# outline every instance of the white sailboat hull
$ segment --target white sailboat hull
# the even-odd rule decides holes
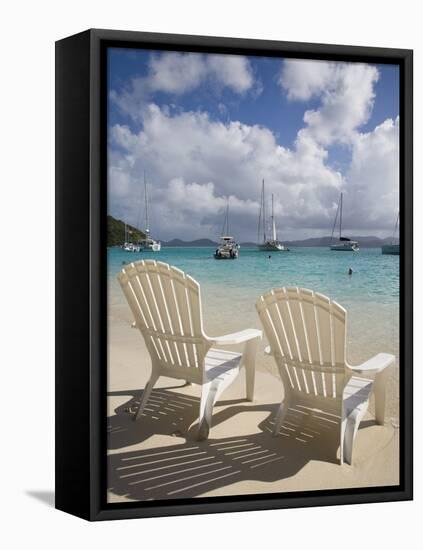
[[[260,244],[257,245],[259,250],[262,251],[286,252],[288,252],[289,248],[277,241],[267,241],[267,242]]]
[[[239,252],[239,246],[233,237],[229,235],[229,197],[228,199],[222,231],[222,234],[220,238],[220,243],[218,247],[214,252],[213,257],[217,260],[233,260],[238,258]]]
[[[140,252],[142,251],[142,247],[138,245],[131,243],[125,243],[123,247],[123,249],[127,252]]]
[[[161,243],[159,242],[154,242],[152,243],[147,243],[143,246],[145,246],[145,251],[159,252],[161,249]]]
[[[214,254],[214,258],[218,260],[233,260],[238,258],[239,254],[239,245],[230,237],[221,237],[221,243],[217,249]]]
[[[214,253],[214,258],[218,260],[233,260],[238,258],[238,250],[234,249],[230,250],[224,250],[218,249],[218,251]]]
[[[337,251],[359,252],[359,247],[357,242],[353,241],[345,241],[347,242],[343,242],[333,245],[330,246],[330,250]]]

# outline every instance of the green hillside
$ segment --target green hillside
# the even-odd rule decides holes
[[[108,214],[107,219],[107,246],[114,246],[123,244],[125,236],[125,222],[116,219]],[[127,230],[133,232],[129,236],[130,242],[137,242],[141,240],[145,239],[145,233],[136,228],[132,226],[127,224]]]

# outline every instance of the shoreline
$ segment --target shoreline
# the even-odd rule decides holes
[[[395,365],[388,383],[387,392],[386,417],[391,419],[395,423],[399,423],[399,371],[400,367],[399,358],[396,346],[387,339],[384,344],[374,340],[364,331],[367,336],[364,341],[358,342],[350,326],[347,330],[347,362],[352,365],[358,365],[380,352],[394,353],[396,360]],[[242,311],[241,319],[226,319],[215,310],[216,316],[209,310],[207,301],[203,299],[203,310],[204,328],[207,335],[211,337],[234,332],[248,328],[262,329],[259,319],[252,306],[251,310],[252,316],[247,316],[246,312]],[[129,308],[123,299],[118,303],[108,307],[108,321],[111,329],[117,326],[123,326],[130,327],[132,320],[132,315]],[[258,347],[257,358],[257,369],[270,374],[279,381],[280,377],[275,364],[272,358],[264,354],[264,349],[268,342],[263,338]],[[120,338],[115,342],[110,339],[115,333],[110,329],[109,336],[109,345],[120,345]],[[142,357],[149,365],[149,358],[145,349]],[[354,325],[360,327],[362,320],[354,318]],[[234,346],[234,351],[242,351],[242,346]],[[131,341],[134,342],[133,334],[139,331],[131,330]],[[369,409],[373,413],[373,402],[371,401]],[[137,334],[138,338],[142,340],[141,334]],[[348,323],[351,325],[351,318]]]

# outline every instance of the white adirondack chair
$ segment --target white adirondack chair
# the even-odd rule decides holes
[[[203,329],[200,286],[195,280],[175,267],[152,260],[145,260],[126,265],[117,276],[135,319],[135,325],[142,332],[152,363],[151,377],[144,390],[135,418],[139,418],[145,407],[152,390],[159,377],[164,376],[185,380],[191,383],[198,384],[202,386],[199,417],[199,439],[207,439],[211,424],[213,406],[223,391],[234,381],[243,365],[246,369],[246,391],[248,400],[253,400],[254,390],[256,346],[262,335],[261,331],[256,329],[248,329],[235,333],[213,338],[206,336]],[[245,343],[243,354],[212,348],[213,345],[228,346],[235,345]]]
[[[300,402],[313,409],[334,411],[340,417],[340,462],[352,463],[353,444],[359,425],[367,410],[372,389],[375,394],[376,420],[378,424],[384,424],[385,402],[385,390],[388,368],[395,362],[395,356],[383,352],[358,366],[348,365],[346,358],[346,331],[347,311],[338,304],[325,296],[307,289],[294,287],[274,289],[260,297],[256,303],[257,310],[270,345],[264,351],[273,356],[278,368],[283,384],[285,394],[275,420],[274,435],[278,434],[287,412],[292,405]],[[375,375],[374,379],[365,377],[367,375]]]

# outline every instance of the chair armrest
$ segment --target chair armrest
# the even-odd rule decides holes
[[[212,344],[221,345],[233,345],[240,344],[247,341],[255,339],[262,339],[262,331],[255,329],[246,329],[235,333],[229,334],[222,336],[209,338],[209,340]]]
[[[386,368],[392,365],[395,361],[395,356],[391,354],[385,353],[379,353],[370,359],[366,361],[360,365],[356,366],[347,365],[349,369],[355,373],[364,374],[376,374],[382,371]]]

